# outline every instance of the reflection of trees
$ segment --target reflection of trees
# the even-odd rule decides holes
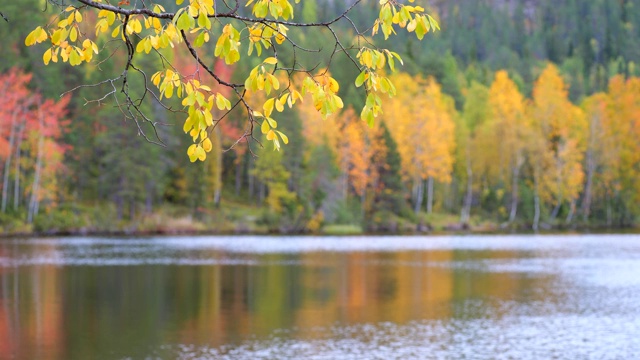
[[[504,272],[463,269],[454,272],[453,281],[454,287],[453,302],[459,305],[464,302],[482,300],[482,307],[475,306],[469,307],[461,306],[453,308],[458,310],[453,312],[452,317],[466,319],[486,316],[489,312],[497,316],[508,310],[501,303],[508,301],[526,302],[537,301],[551,301],[548,297],[552,295],[550,284],[553,280],[550,276],[542,278],[532,277],[530,273],[505,270]],[[490,261],[496,264],[505,263],[515,259],[521,260],[531,258],[535,258],[535,254],[528,252],[504,251],[454,251],[453,256],[455,260],[465,264],[476,264],[481,261]]]
[[[451,266],[453,262],[469,264],[486,260],[515,259],[532,256],[526,253],[439,250],[426,252],[371,253],[367,252],[337,253],[275,254],[259,256],[259,265],[249,265],[74,267],[40,266],[36,267],[0,268],[0,354],[16,354],[20,357],[60,359],[75,358],[94,358],[98,353],[116,357],[143,357],[166,344],[190,344],[216,347],[249,339],[271,336],[276,329],[292,330],[287,336],[314,337],[321,334],[308,329],[319,328],[327,329],[337,324],[392,322],[401,323],[423,319],[471,318],[484,315],[459,304],[482,299],[482,310],[500,314],[499,300],[532,301],[545,291],[533,293],[528,289],[544,289],[544,279],[528,277],[526,273],[476,271]],[[227,257],[217,251],[197,254],[209,259]]]
[[[64,341],[63,306],[61,290],[63,286],[63,282],[60,276],[60,268],[52,265],[45,266],[14,268],[0,267],[0,357],[34,359],[64,359]],[[58,256],[56,248],[50,245],[39,247],[37,255],[49,258],[54,258]],[[4,252],[9,252],[7,248],[0,247],[0,258]]]

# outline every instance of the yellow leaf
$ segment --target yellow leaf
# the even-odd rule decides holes
[[[195,154],[196,149],[197,145],[195,144],[193,144],[188,148],[187,153],[190,157],[191,156]]]
[[[106,16],[108,24],[108,25],[112,25],[114,22],[116,17],[115,13],[111,12],[107,12]]]
[[[343,102],[341,98],[336,95],[334,95],[334,99],[336,103],[336,106],[339,108],[343,108]]]
[[[173,94],[174,87],[172,83],[167,83],[164,93],[166,98],[171,98]]]
[[[285,144],[288,144],[289,141],[287,136],[283,133],[279,131],[276,130],[276,131],[280,136]]]
[[[268,57],[270,58],[266,58],[263,62],[264,63],[273,65],[277,64],[277,59],[274,57]]]
[[[211,151],[213,146],[211,140],[208,138],[207,138],[203,141],[202,145],[206,153]]]
[[[329,89],[333,92],[335,93],[338,92],[339,88],[339,84],[338,83],[335,79],[331,78],[329,78]]]
[[[265,102],[263,106],[264,114],[268,118],[271,114],[273,110],[274,106],[274,98],[270,98]]]
[[[219,110],[224,110],[226,106],[225,102],[225,98],[220,94],[217,94],[216,99],[216,105]]]
[[[414,19],[413,19],[408,23],[407,28],[407,30],[408,32],[412,32],[416,29],[417,23],[418,22]]]
[[[206,159],[206,153],[202,147],[198,147],[197,146],[196,153],[198,156],[198,160],[203,161]]]
[[[39,43],[44,41],[48,39],[48,34],[45,30],[40,27],[37,27],[41,30],[38,32],[36,32],[36,36],[35,39],[36,43]]]
[[[26,46],[30,46],[35,44],[35,33],[34,35],[35,30],[34,29],[25,39],[25,44]]]
[[[136,52],[140,53],[144,51],[145,43],[145,39],[139,41],[136,47]]]
[[[69,39],[73,42],[75,42],[77,39],[77,30],[74,26],[71,30],[69,35]]]
[[[142,30],[142,26],[140,22],[136,19],[135,18],[133,25],[135,34],[136,33],[140,33]]]
[[[50,47],[48,50],[47,49],[43,55],[43,60],[45,65],[48,65],[49,61],[50,62],[52,55],[52,51]]]
[[[279,100],[278,100],[276,101],[275,102],[275,107],[278,112],[282,112],[284,110],[284,106],[283,101]],[[285,102],[286,100],[286,95],[283,98]]]
[[[276,137],[275,132],[273,130],[269,130],[266,136],[267,140],[271,141],[275,139]]]
[[[205,121],[208,127],[213,125],[213,118],[210,112],[209,111],[205,111],[204,114]]]

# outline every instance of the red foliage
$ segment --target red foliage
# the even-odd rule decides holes
[[[67,114],[66,108],[69,102],[68,95],[57,102],[50,99],[43,99],[41,95],[27,88],[33,75],[25,73],[18,69],[14,68],[5,74],[0,75],[0,158],[5,158],[11,153],[10,140],[12,133],[15,141],[20,135],[22,140],[26,139],[30,133],[37,132],[47,139],[56,140],[60,138],[69,122],[68,120],[64,119]],[[61,145],[57,148],[63,153],[69,148]]]

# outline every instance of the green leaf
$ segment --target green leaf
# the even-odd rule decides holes
[[[190,29],[191,19],[187,12],[183,12],[178,19],[176,26],[178,30],[182,30],[187,31]]]
[[[358,76],[356,79],[355,83],[356,87],[360,87],[364,83],[366,75],[366,72],[364,71],[362,71]]]
[[[366,107],[371,108],[374,106],[375,102],[375,98],[373,93],[369,93],[366,99]]]
[[[194,41],[194,47],[201,47],[205,42],[205,32],[204,32],[199,33],[199,34]]]

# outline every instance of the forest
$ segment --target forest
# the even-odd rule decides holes
[[[346,56],[335,58],[327,72],[342,84],[338,93],[344,102],[343,110],[324,120],[308,96],[298,107],[280,112],[277,124],[289,140],[277,150],[257,128],[253,135],[259,141],[238,141],[246,130],[246,112],[234,108],[210,136],[211,151],[204,162],[192,162],[186,151],[192,141],[182,127],[183,114],[163,108],[148,99],[140,105],[158,124],[152,129],[125,120],[109,101],[97,101],[110,89],[80,86],[100,82],[119,70],[127,59],[116,56],[73,67],[59,63],[43,64],[43,48],[25,46],[25,39],[37,24],[46,23],[54,11],[33,0],[3,4],[0,9],[9,21],[0,21],[3,50],[0,66],[0,161],[1,191],[0,226],[2,233],[199,233],[327,233],[534,230],[636,227],[640,214],[640,68],[640,0],[572,0],[554,3],[534,0],[435,0],[422,3],[439,22],[441,29],[421,41],[400,32],[392,42],[374,38],[402,56],[404,64],[388,75],[398,92],[394,98],[382,97],[382,113],[370,127],[359,115],[366,99]],[[320,21],[344,10],[350,3],[330,0],[303,0],[300,17],[308,22]],[[332,40],[331,32],[311,31],[294,40],[303,48],[322,49],[317,53],[298,54],[299,61],[310,65],[329,54],[321,45]],[[204,44],[208,62],[226,79],[236,79],[256,65],[248,57],[230,66],[215,58],[213,42]],[[367,24],[378,15],[378,1],[365,1],[350,15],[354,24]],[[174,67],[186,73],[194,71],[194,61],[177,49],[164,55]],[[132,76],[128,86],[143,88],[142,78]],[[157,143],[140,135],[157,131]],[[352,29],[345,23],[337,28],[347,36]],[[280,58],[293,57],[292,53],[279,53]],[[156,1],[169,7],[173,1]],[[140,61],[140,68],[153,66]]]

